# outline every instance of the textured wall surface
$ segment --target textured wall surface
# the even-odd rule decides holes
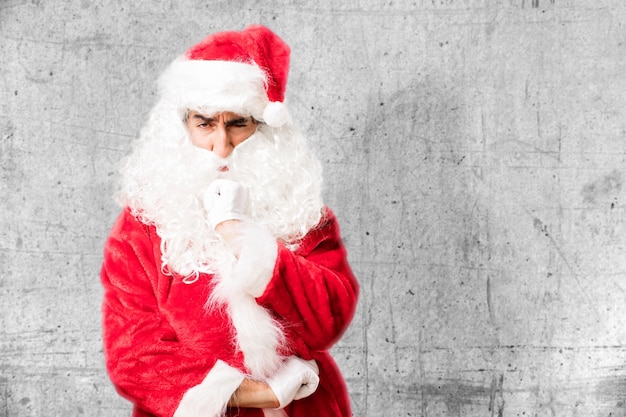
[[[363,287],[355,323],[333,351],[349,382],[355,416],[537,416],[626,416],[626,194],[626,3],[620,0],[508,0],[196,1],[84,1],[0,0],[0,416],[129,416],[129,404],[115,394],[104,371],[101,343],[99,273],[102,245],[118,209],[111,199],[117,163],[128,150],[155,99],[154,80],[172,59],[210,32],[262,22],[277,31],[294,49],[288,99],[293,115],[313,141],[325,166],[327,202],[339,216],[352,263]]]

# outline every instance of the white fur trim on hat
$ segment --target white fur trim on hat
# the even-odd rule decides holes
[[[268,102],[267,94],[265,90],[266,75],[257,65],[228,61],[212,61],[190,60],[179,58],[173,62],[160,78],[159,85],[162,98],[172,103],[179,109],[195,109],[207,114],[213,114],[219,112],[226,111],[253,116],[261,121],[264,109]]]
[[[277,102],[269,102],[266,90],[266,74],[257,65],[231,61],[203,60],[191,60],[181,57],[174,61],[162,75],[159,80],[159,86],[162,99],[166,100],[181,112],[191,108],[207,114],[212,114],[228,111],[244,115],[250,115],[256,119],[264,122],[273,127],[280,127],[289,121],[289,114],[283,103]]]
[[[280,102],[269,102],[266,106],[263,113],[263,119],[268,126],[275,127],[280,127],[290,122],[290,115],[284,103]]]

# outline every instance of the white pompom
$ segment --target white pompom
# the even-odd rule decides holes
[[[264,122],[268,125],[272,127],[280,127],[284,125],[290,121],[290,116],[288,111],[284,103],[280,102],[269,102],[264,109],[263,116]]]

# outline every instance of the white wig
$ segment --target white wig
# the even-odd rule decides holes
[[[206,150],[194,147],[182,119],[186,110],[167,99],[161,99],[153,109],[132,152],[122,169],[120,189],[116,196],[118,203],[131,208],[133,214],[144,223],[155,226],[162,241],[162,269],[166,272],[175,272],[183,276],[192,276],[201,272],[216,273],[223,262],[231,262],[222,242],[208,223],[200,194],[211,181],[219,176],[236,180],[248,188],[249,196],[245,214],[249,221],[267,230],[277,239],[287,244],[296,244],[308,231],[319,223],[323,209],[321,164],[306,144],[304,137],[289,124],[274,128],[260,122],[255,133],[235,149],[229,160],[229,171],[222,174],[215,170],[207,169]]]

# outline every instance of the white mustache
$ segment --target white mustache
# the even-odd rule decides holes
[[[197,156],[199,165],[204,169],[211,171],[222,171],[226,168],[227,170],[229,163],[229,158],[223,158],[219,156],[213,152],[202,148],[197,148]]]

